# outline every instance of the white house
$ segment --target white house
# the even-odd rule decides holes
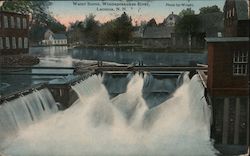
[[[52,32],[52,31],[48,29],[45,33],[44,36],[44,40],[42,40],[42,45],[67,45],[67,38],[65,34],[56,34]]]
[[[178,22],[180,19],[180,17],[172,12],[172,14],[171,14],[166,18],[164,19],[163,24],[166,26],[174,27]]]

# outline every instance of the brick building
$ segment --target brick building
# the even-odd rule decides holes
[[[249,26],[244,26],[240,24],[243,19],[239,18],[239,14],[247,15],[247,19],[244,18],[244,21],[249,21],[247,5],[240,5],[243,4],[249,4],[244,0],[226,0],[224,8],[224,17],[226,17],[224,21],[224,31],[225,33],[223,37],[206,38],[208,45],[208,76],[207,81],[208,93],[211,99],[213,110],[213,115],[212,136],[215,140],[216,144],[228,145],[247,146],[249,145],[249,88],[248,84],[249,80],[249,39],[248,35],[243,33],[245,31],[249,32]]]
[[[225,28],[224,32],[225,36],[241,36],[241,37],[245,36],[249,36],[249,19],[248,14],[249,16],[248,8],[249,2],[246,1],[248,0],[226,0],[224,7],[224,24]]]
[[[29,16],[27,15],[19,14],[10,12],[0,11],[0,54],[5,54],[7,55],[24,53],[28,53],[28,49],[29,45],[28,40],[29,20]]]

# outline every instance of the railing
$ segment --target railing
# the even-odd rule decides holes
[[[201,80],[202,84],[204,87],[205,88],[207,88],[207,77],[204,72],[205,71],[197,70],[197,72]]]
[[[188,66],[99,66],[94,68],[94,70],[98,72],[107,71],[184,71],[201,70],[207,70],[207,67]]]

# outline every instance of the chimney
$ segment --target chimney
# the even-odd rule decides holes
[[[172,16],[174,14],[172,11]],[[249,1],[250,1],[250,0],[249,0]]]
[[[220,32],[218,32],[217,35],[217,37],[222,37],[222,33]]]

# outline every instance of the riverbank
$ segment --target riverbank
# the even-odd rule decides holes
[[[19,55],[1,55],[0,60],[0,66],[29,66],[38,64],[40,62],[39,58],[34,56],[23,54]]]

